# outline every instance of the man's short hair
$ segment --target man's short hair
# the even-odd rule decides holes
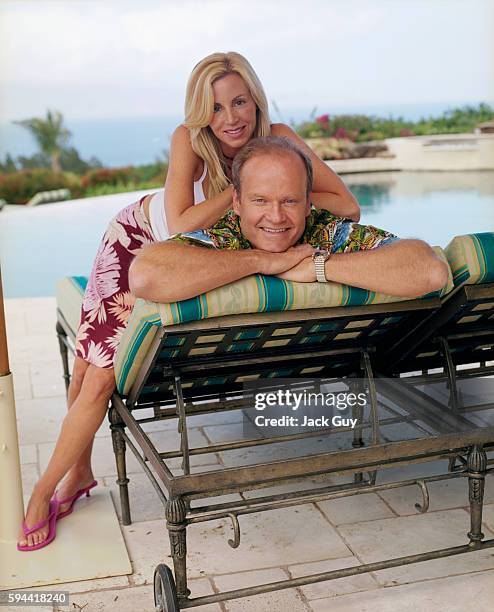
[[[312,190],[313,178],[313,169],[310,157],[294,143],[287,138],[275,136],[268,136],[253,139],[246,144],[237,154],[234,159],[232,167],[232,181],[235,191],[240,195],[241,187],[240,175],[243,165],[250,159],[258,155],[283,152],[297,155],[303,163],[306,171],[306,194],[308,198]]]

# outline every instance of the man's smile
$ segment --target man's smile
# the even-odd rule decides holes
[[[258,228],[270,234],[278,234],[283,233],[289,231],[290,228],[276,228],[262,227],[262,226]]]

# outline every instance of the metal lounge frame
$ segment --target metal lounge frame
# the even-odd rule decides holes
[[[460,378],[493,374],[494,368],[486,363],[494,359],[492,324],[494,313],[494,284],[463,288],[441,302],[438,298],[360,307],[323,309],[224,317],[161,328],[127,398],[114,393],[109,414],[118,474],[123,524],[131,523],[125,455],[127,445],[132,450],[164,505],[175,573],[161,563],[154,574],[155,598],[157,610],[171,611],[434,559],[494,546],[494,539],[485,540],[481,528],[484,482],[489,469],[486,452],[494,448],[494,426],[474,427],[468,419],[468,411],[486,409],[493,404],[463,408],[457,385]],[[241,542],[239,516],[264,511],[417,484],[423,501],[415,506],[420,513],[429,510],[428,482],[461,477],[468,477],[471,524],[467,544],[190,599],[186,573],[186,527],[191,524],[227,518],[231,521],[233,536],[227,543],[235,549]],[[316,386],[321,378],[364,376],[370,405],[368,421],[356,410],[359,425],[349,434],[352,443],[345,449],[204,472],[194,472],[191,460],[199,454],[244,449],[283,442],[294,446],[316,436],[332,436],[328,430],[217,444],[191,449],[187,425],[188,417],[242,408],[245,391],[241,381],[253,375],[268,381],[270,376],[294,378],[305,377]],[[349,483],[333,485],[220,503],[207,503],[208,497],[253,490],[330,474],[350,475]],[[377,470],[440,458],[450,459],[447,474],[382,484],[376,483]],[[424,383],[446,378],[450,391],[450,406],[445,406],[412,386],[394,385],[390,378],[412,370],[422,370],[417,382]],[[176,418],[180,435],[180,450],[157,450],[144,429],[146,423]],[[67,386],[69,381],[67,350],[73,348],[74,333],[59,310],[57,328]],[[382,437],[383,426],[402,423],[415,427],[419,438],[393,441]],[[182,461],[182,474],[175,476],[166,462],[179,457]],[[245,350],[230,352],[230,347],[251,338],[252,344]],[[389,416],[379,420],[383,389]],[[413,411],[393,412],[393,405],[413,405]],[[458,370],[458,365],[481,362],[476,369]],[[430,368],[443,368],[442,373],[429,374]],[[203,505],[191,507],[191,501],[204,500]],[[464,317],[474,317],[481,316],[461,323]],[[427,423],[428,431],[416,423]]]

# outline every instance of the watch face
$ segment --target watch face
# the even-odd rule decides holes
[[[323,249],[318,249],[312,254],[313,259],[320,258],[322,258],[324,262],[325,261],[329,258],[330,254],[329,250]]]

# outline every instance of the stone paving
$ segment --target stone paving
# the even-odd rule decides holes
[[[463,479],[430,483],[431,505],[427,514],[417,514],[413,506],[419,500],[417,487],[402,488],[241,517],[242,544],[234,551],[225,542],[231,535],[230,523],[223,521],[194,524],[188,530],[188,568],[192,597],[196,596],[371,562],[391,556],[401,556],[435,548],[464,544],[469,526],[467,486]],[[474,608],[479,612],[489,612],[494,606],[494,555],[491,548],[468,554],[321,583],[197,608],[213,612],[305,611],[322,612],[462,612]],[[55,328],[55,298],[9,299],[5,303],[11,368],[14,377],[24,492],[27,496],[51,454],[65,411],[65,398]],[[129,451],[128,464],[133,524],[122,528],[133,569],[132,575],[56,585],[57,589],[70,591],[70,609],[88,612],[112,610],[145,612],[153,610],[152,578],[155,566],[160,562],[170,563],[168,538],[163,519],[163,508],[147,478]],[[94,451],[94,469],[101,486],[109,488],[119,514],[115,466],[109,429],[105,420],[97,436]],[[196,417],[190,434],[198,441],[212,442],[220,433],[223,440],[234,439],[239,420],[233,415]],[[383,473],[382,481],[439,473],[445,470],[445,462],[436,461],[403,469],[391,469]],[[490,474],[487,479],[483,530],[487,539],[494,536],[494,480]],[[174,437],[167,424],[156,428],[156,435]],[[215,458],[203,469],[214,469],[219,459]]]

